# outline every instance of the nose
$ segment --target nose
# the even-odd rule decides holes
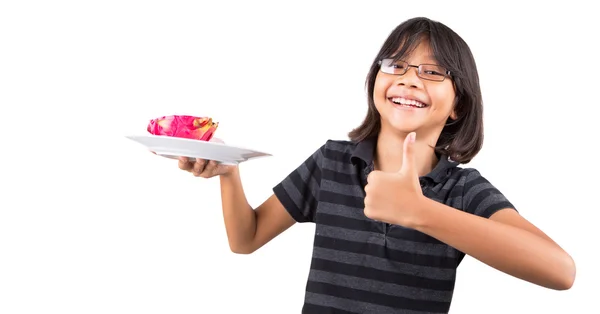
[[[418,68],[415,66],[409,66],[407,72],[402,75],[398,76],[396,80],[396,84],[399,85],[405,86],[411,88],[418,88],[422,87],[422,82],[418,75]]]

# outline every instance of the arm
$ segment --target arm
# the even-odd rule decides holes
[[[369,174],[368,183],[365,188],[365,215],[372,219],[405,226],[429,235],[499,270],[518,278],[549,288],[560,290],[570,289],[575,277],[575,264],[571,257],[544,234],[520,216],[506,197],[476,170],[469,171],[466,177],[455,185],[456,191],[449,191],[462,200],[461,209],[456,209],[429,198],[424,195],[419,184],[413,147],[414,133],[410,133],[405,139],[402,166],[398,173],[390,172],[374,171]]]
[[[284,208],[279,200],[273,195],[270,197],[255,210],[250,206],[245,195],[239,173],[239,168],[236,167],[232,172],[225,175],[220,175],[222,205],[223,209],[223,215],[230,248],[233,252],[241,254],[249,254],[255,251],[267,243],[281,233],[293,225],[295,222],[290,215]]]
[[[230,247],[233,252],[244,254],[252,253],[297,222],[313,222],[318,201],[318,197],[320,189],[321,163],[323,157],[324,145],[310,156],[277,185],[273,189],[274,194],[255,210],[248,204],[237,167],[231,172],[220,177],[223,212],[226,229]]]
[[[419,203],[421,215],[416,221],[415,229],[431,236],[471,256],[492,267],[523,280],[549,288],[559,290],[566,290],[572,286],[575,276],[575,265],[573,259],[549,238],[519,215],[515,210],[507,209],[498,211],[488,219],[464,212],[423,197]]]

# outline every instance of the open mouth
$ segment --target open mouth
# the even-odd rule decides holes
[[[424,108],[428,107],[428,105],[419,101],[400,97],[389,97],[388,100],[389,100],[395,104],[402,107],[415,108]]]

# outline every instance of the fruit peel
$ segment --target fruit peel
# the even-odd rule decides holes
[[[199,117],[188,115],[170,115],[168,116],[164,116],[150,120],[146,130],[151,134],[163,136],[167,136],[206,141],[210,141],[218,127],[219,122],[214,122],[211,117]]]

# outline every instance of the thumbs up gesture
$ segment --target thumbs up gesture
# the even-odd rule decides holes
[[[414,225],[419,213],[419,208],[421,201],[424,197],[419,182],[418,171],[417,173],[414,151],[415,132],[411,132],[407,136],[404,142],[402,168],[397,172],[384,172],[375,170],[371,172],[367,178],[367,185],[365,186],[364,213],[368,218],[387,223],[400,225],[410,228]]]

